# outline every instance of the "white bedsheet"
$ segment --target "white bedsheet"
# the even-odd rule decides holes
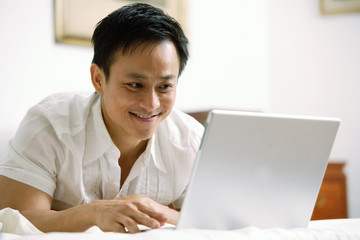
[[[24,217],[18,211],[7,208],[0,211],[0,240],[12,240],[16,239],[25,240],[40,240],[44,239],[51,240],[61,240],[65,239],[70,240],[96,240],[100,239],[115,240],[139,239],[144,240],[154,240],[158,239],[185,240],[193,239],[200,240],[220,240],[218,239],[229,240],[235,239],[244,240],[279,240],[283,239],[292,240],[317,240],[321,239],[332,240],[353,240],[360,239],[360,219],[348,219],[332,220],[312,221],[308,228],[286,229],[275,228],[267,229],[262,229],[255,227],[249,227],[230,231],[208,230],[191,229],[183,230],[176,230],[158,229],[136,234],[110,233],[105,233],[96,227],[90,228],[87,232],[81,233],[43,233],[35,227]]]

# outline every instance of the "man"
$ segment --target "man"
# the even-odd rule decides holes
[[[201,125],[188,115],[172,109],[175,101],[178,78],[185,66],[188,58],[187,40],[178,23],[161,10],[146,4],[134,4],[118,9],[98,23],[92,38],[94,46],[94,58],[90,69],[92,82],[96,92],[90,96],[78,94],[64,93],[52,95],[30,109],[21,124],[14,138],[10,143],[8,157],[0,162],[0,209],[7,207],[17,209],[37,227],[44,232],[55,231],[83,231],[93,226],[97,226],[104,231],[129,232],[139,232],[138,224],[154,228],[162,227],[166,222],[176,224],[179,212],[168,206],[179,209],[183,201],[193,162],[201,140],[203,129]]]

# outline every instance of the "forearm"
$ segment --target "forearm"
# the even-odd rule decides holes
[[[46,232],[82,232],[95,225],[94,217],[90,206],[86,204],[60,211],[48,210],[29,210],[19,211],[24,216],[36,227],[41,231]]]
[[[132,233],[139,232],[138,224],[147,226],[151,228],[157,228],[162,226],[165,222],[176,225],[178,220],[179,212],[166,206],[161,205],[146,197],[139,195],[130,195],[120,199],[110,200],[98,200],[88,204],[81,205],[61,211],[56,211],[44,209],[30,209],[20,211],[35,227],[44,232],[82,232],[96,225],[103,231],[120,232],[126,232],[125,228]]]
[[[121,232],[125,232],[126,229],[131,232],[139,232],[137,224],[144,225],[153,228],[157,228],[166,222],[176,224],[178,216],[178,212],[167,207],[161,205],[146,197],[139,195],[132,195],[113,200],[99,200],[86,204],[81,205],[61,211],[51,211],[52,198],[48,194],[28,185],[0,175],[0,209],[7,207],[19,210],[35,227],[44,232],[82,232],[95,225],[99,227],[102,231]]]

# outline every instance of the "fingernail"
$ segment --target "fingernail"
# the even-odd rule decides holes
[[[155,221],[151,221],[153,222],[151,224],[152,228],[156,228],[160,227],[160,226],[159,222]]]

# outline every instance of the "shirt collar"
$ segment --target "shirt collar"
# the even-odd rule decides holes
[[[156,134],[154,134],[148,141],[147,145],[145,150],[136,161],[133,166],[124,184],[126,185],[130,183],[133,179],[139,176],[147,167],[150,161],[153,161],[155,167],[161,171],[167,173],[166,168],[163,161],[156,142]]]
[[[158,141],[157,132],[157,130],[151,139],[151,142],[147,143],[152,145],[150,145],[150,147],[151,157],[156,167],[161,171],[166,173],[166,167],[163,159],[162,156],[159,144]],[[166,149],[162,149],[162,151],[166,151]]]
[[[90,113],[87,120],[86,127],[86,141],[84,157],[84,161],[92,161],[97,159],[104,155],[105,152],[111,151],[114,156],[117,160],[120,156],[120,152],[119,151],[113,142],[108,132],[106,127],[102,116],[101,105],[101,95],[96,94],[94,102],[90,109]]]
[[[84,158],[84,162],[90,162],[95,160],[103,156],[105,152],[111,151],[115,159],[118,159],[120,156],[120,152],[115,145],[112,140],[108,132],[106,127],[102,116],[101,103],[101,96],[97,94],[96,95],[94,102],[91,108],[89,116],[87,120],[86,127],[86,142]],[[166,166],[162,157],[159,144],[157,140],[157,130],[153,136],[149,140],[146,148],[144,152],[137,161],[144,167],[149,163],[150,159],[154,162],[155,166],[161,171],[166,173]]]

